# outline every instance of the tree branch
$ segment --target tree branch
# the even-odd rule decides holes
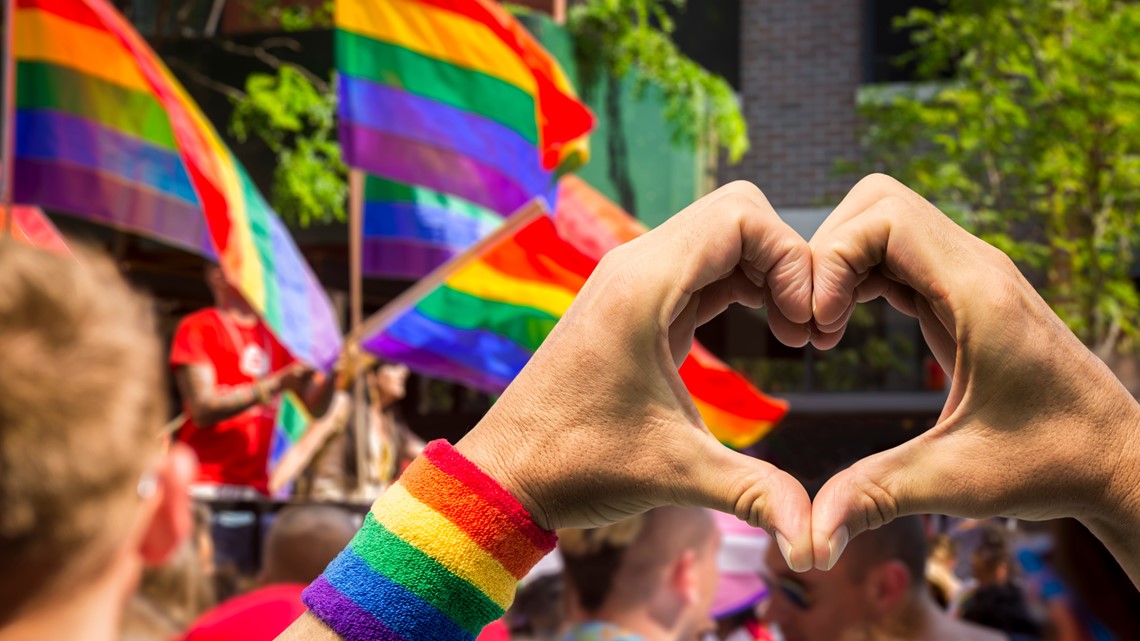
[[[259,46],[253,47],[242,45],[226,40],[216,42],[217,46],[230,53],[253,57],[275,70],[287,65],[293,67],[322,93],[328,93],[331,89],[329,83],[300,65],[287,62],[267,51],[270,46],[287,48],[293,51],[300,51],[300,44],[290,38],[277,37],[265,40]]]
[[[240,100],[245,98],[246,94],[237,88],[219,82],[200,72],[189,65],[177,59],[171,59],[167,61],[169,66],[180,71],[191,80],[207,88],[222,94],[234,100]]]

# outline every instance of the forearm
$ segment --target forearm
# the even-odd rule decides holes
[[[492,479],[442,441],[431,443],[397,483],[378,499],[353,542],[305,593],[304,600],[315,620],[303,618],[280,638],[290,640],[330,639],[328,628],[350,641],[393,638],[453,641],[473,639],[485,625],[499,618],[512,601],[517,582],[554,546],[554,535],[538,527],[520,503]]]
[[[336,389],[334,376],[319,374],[312,377],[307,383],[301,395],[301,399],[313,416],[321,417],[329,411]]]
[[[328,413],[317,419],[309,426],[296,444],[287,451],[271,474],[269,486],[270,492],[275,495],[277,491],[284,487],[297,478],[310,464],[331,436],[342,430],[347,422],[352,403],[343,395],[332,403]]]
[[[266,398],[272,395],[273,391],[269,382],[262,381],[237,386],[223,394],[214,394],[206,395],[202,398],[190,399],[188,404],[191,417],[198,427],[211,427],[264,402]]]

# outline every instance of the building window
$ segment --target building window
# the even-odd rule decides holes
[[[679,50],[709,71],[723,77],[738,92],[740,88],[741,0],[689,0],[681,11],[673,11],[676,27],[673,39]]]
[[[919,80],[916,67],[913,63],[902,60],[913,50],[910,30],[895,28],[896,19],[907,15],[912,8],[922,8],[937,12],[943,9],[945,0],[864,0],[863,83],[888,83],[911,82]]]

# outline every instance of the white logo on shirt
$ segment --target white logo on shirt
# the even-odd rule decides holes
[[[246,345],[241,353],[239,365],[239,370],[245,375],[255,379],[260,379],[266,376],[269,372],[270,366],[268,356],[264,349],[255,344]]]

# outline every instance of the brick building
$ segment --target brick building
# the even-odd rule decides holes
[[[851,179],[835,171],[837,161],[854,159],[858,153],[855,99],[862,77],[862,40],[863,2],[852,0],[740,0],[740,52],[739,91],[743,110],[748,123],[752,149],[738,165],[722,168],[722,179],[746,178],[759,184],[773,204],[784,213],[817,208],[834,201],[850,187]]]
[[[909,36],[894,29],[893,21],[913,7],[937,8],[933,0],[692,0],[678,20],[677,42],[686,53],[725,78],[737,89],[748,127],[751,150],[737,165],[719,165],[719,182],[745,178],[760,186],[783,219],[808,239],[859,176],[839,170],[842,163],[860,160],[859,123],[856,107],[863,86],[909,81],[913,71],[897,63],[909,46]],[[791,401],[791,414],[762,446],[764,456],[810,476],[903,441],[935,421],[945,400],[945,378],[932,359],[915,322],[880,302],[862,308],[860,324],[850,328],[838,350],[789,349],[759,330],[755,313],[734,309],[702,331],[701,339],[731,363],[749,374],[761,387]]]

